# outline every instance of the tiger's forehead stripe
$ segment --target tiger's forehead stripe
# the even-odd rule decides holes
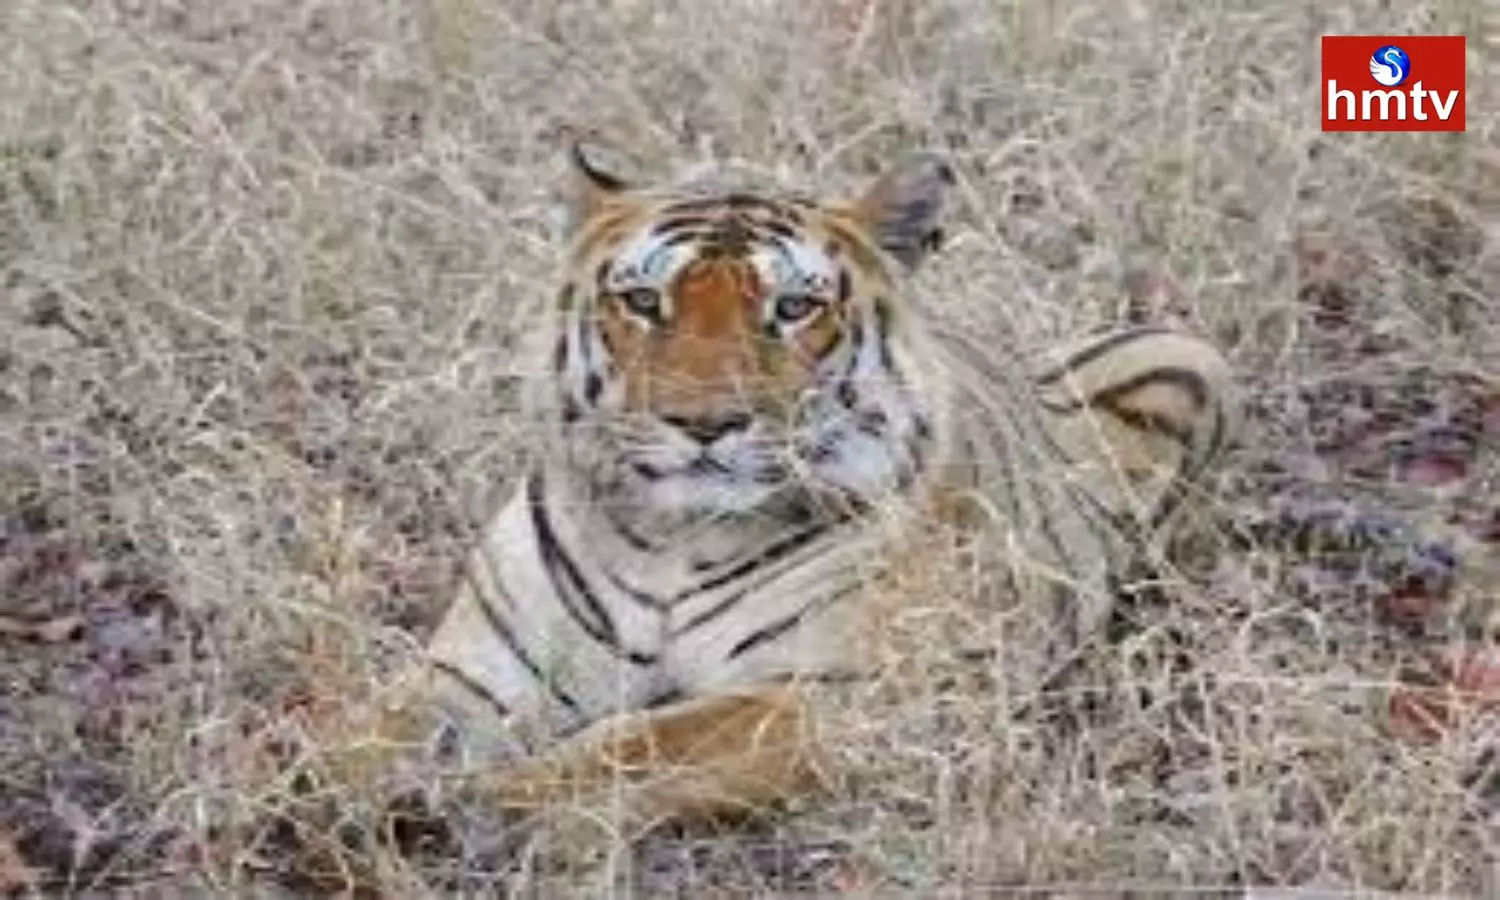
[[[682,213],[679,204],[667,208],[674,212],[628,240],[612,261],[601,267],[599,281],[602,290],[621,291],[647,286],[661,288],[670,284],[688,263],[712,252],[744,253],[754,266],[762,282],[780,291],[827,294],[836,286],[841,271],[814,234],[800,234],[798,229],[781,220],[744,214],[753,198],[742,198],[738,206],[723,197],[713,201],[693,201],[693,214]]]
[[[752,212],[779,216],[794,224],[802,224],[802,214],[794,204],[772,198],[742,193],[732,193],[727,195],[691,197],[670,202],[659,211],[662,216],[673,216],[712,212],[725,209],[741,212]]]

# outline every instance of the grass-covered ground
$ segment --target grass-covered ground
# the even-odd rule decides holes
[[[287,790],[273,752],[370,681],[381,658],[408,648],[442,609],[468,536],[527,442],[513,418],[521,315],[545,293],[557,249],[555,204],[568,128],[598,134],[649,173],[734,156],[832,190],[852,188],[899,152],[922,147],[949,153],[961,176],[949,245],[924,278],[948,303],[1002,306],[1035,342],[1124,318],[1176,321],[1218,338],[1243,376],[1248,430],[1225,470],[1213,522],[1223,534],[1311,509],[1384,517],[1444,538],[1471,560],[1460,586],[1440,596],[1382,582],[1377,571],[1278,544],[1241,540],[1172,583],[1072,684],[1111,687],[1075,716],[1020,716],[1016,698],[910,667],[858,697],[847,723],[847,774],[833,797],[726,836],[656,835],[584,880],[595,889],[908,892],[1233,891],[1251,885],[1495,895],[1500,889],[1499,732],[1480,701],[1459,704],[1409,685],[1454,683],[1500,695],[1487,653],[1500,589],[1500,141],[1500,8],[1477,0],[1115,2],[664,0],[5,0],[0,38],[0,890],[212,890],[281,885],[288,856],[263,823]],[[1468,34],[1468,132],[1444,136],[1319,133],[1318,34]],[[467,883],[562,891],[541,869],[489,870],[459,848],[391,867],[382,878],[395,894]],[[910,572],[912,621],[939,605],[962,572]]]

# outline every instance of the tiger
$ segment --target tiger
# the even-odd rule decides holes
[[[389,714],[397,722],[379,746],[428,745],[439,728],[450,738],[474,794],[498,808],[532,809],[572,798],[625,791],[644,821],[731,816],[826,787],[832,762],[819,734],[818,680],[858,676],[872,664],[866,588],[884,560],[934,518],[996,535],[1017,578],[1042,582],[1064,653],[1100,626],[1132,565],[1159,545],[1235,434],[1231,368],[1213,343],[1177,328],[1138,326],[1089,335],[1038,360],[1004,332],[942,316],[939,301],[912,289],[915,274],[940,249],[955,170],[942,156],[921,152],[898,161],[853,199],[826,200],[780,187],[705,180],[639,184],[608,170],[575,144],[560,275],[538,325],[523,409],[535,445],[509,496],[473,543],[461,585]]]

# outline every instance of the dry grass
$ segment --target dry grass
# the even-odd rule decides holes
[[[1251,428],[1225,475],[1225,527],[1317,498],[1469,534],[1483,562],[1500,530],[1500,115],[1500,14],[1477,2],[911,2],[399,0],[8,0],[0,50],[0,612],[51,623],[35,640],[0,639],[0,824],[48,888],[271,885],[280,856],[256,825],[287,790],[261,749],[364,683],[441,609],[469,530],[526,442],[512,425],[518,314],[544,292],[556,250],[553,199],[565,126],[590,127],[646,163],[741,156],[829,187],[848,187],[899,150],[925,145],[951,152],[963,177],[950,248],[923,280],[958,304],[1001,304],[1036,339],[1112,318],[1175,318],[1219,338],[1245,376]],[[662,890],[848,888],[933,893],[963,885],[1030,891],[1129,885],[1204,893],[1254,884],[1463,893],[1500,892],[1500,806],[1483,721],[1427,745],[1392,738],[1384,709],[1391,681],[1442,642],[1481,637],[1500,588],[1483,572],[1416,628],[1395,628],[1377,586],[1272,547],[1250,547],[1176,584],[1072,684],[1112,689],[1050,715],[1026,714],[1011,690],[943,690],[937,675],[888,680],[854,699],[847,780],[837,797],[736,837],[651,840],[587,885]],[[1469,34],[1469,132],[1457,135],[1321,135],[1317,123],[1317,34],[1390,31]],[[911,591],[913,621],[963,577],[938,565]],[[546,890],[540,873],[495,874],[514,890]],[[410,869],[387,874],[393,889],[423,875]]]

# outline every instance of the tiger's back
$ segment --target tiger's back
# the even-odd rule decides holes
[[[1032,664],[1009,674],[1037,687],[1098,636],[1127,579],[1164,561],[1165,546],[1186,506],[1205,502],[1203,476],[1223,452],[1237,425],[1231,370],[1218,350],[1202,339],[1180,331],[1154,327],[1132,327],[1093,334],[1046,352],[1032,365],[1006,365],[974,331],[946,333],[942,348],[947,367],[963,385],[959,405],[968,412],[960,424],[970,525],[996,549],[991,559],[1003,572],[1011,602],[1035,606],[1031,633],[1011,640],[1032,647]]]

